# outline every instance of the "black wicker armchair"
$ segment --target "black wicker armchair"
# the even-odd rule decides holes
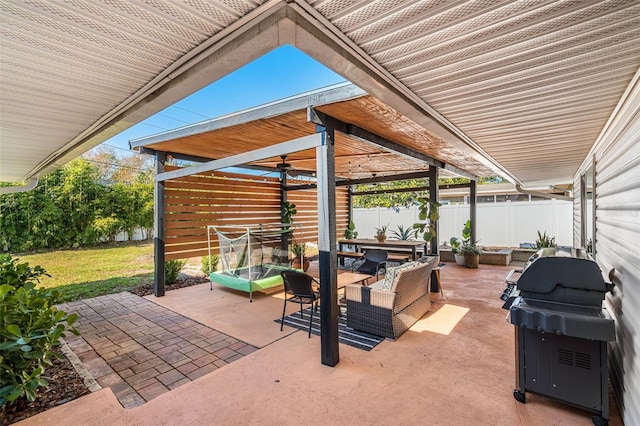
[[[370,249],[365,252],[363,256],[352,264],[352,271],[365,274],[374,275],[379,279],[380,272],[386,270],[386,265],[388,257],[388,253],[384,250],[374,249]]]

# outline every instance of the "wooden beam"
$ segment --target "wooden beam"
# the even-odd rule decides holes
[[[155,178],[156,181],[163,181],[221,169],[229,167],[240,166],[249,163],[304,150],[317,147],[322,143],[320,134],[313,134],[278,144],[231,156],[201,164],[168,172],[157,174]]]
[[[473,180],[478,180],[476,176],[464,170],[431,157],[421,152],[378,135],[365,129],[353,124],[343,122],[335,118],[309,107],[307,113],[308,120],[317,124],[331,123],[335,129],[354,139],[383,149],[387,151],[429,164],[429,165],[445,169],[466,178]]]
[[[419,186],[421,187],[405,188],[387,189],[364,191],[357,192],[353,192],[350,194],[354,196],[367,195],[374,195],[395,193],[412,192],[426,192],[430,191],[430,186]]]

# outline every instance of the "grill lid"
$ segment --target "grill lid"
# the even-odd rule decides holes
[[[547,248],[537,252],[529,259],[522,274],[516,283],[522,297],[526,299],[534,299],[581,305],[600,306],[605,294],[609,289],[603,278],[601,271],[596,262],[590,259],[583,250]]]

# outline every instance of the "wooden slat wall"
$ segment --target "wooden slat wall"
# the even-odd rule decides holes
[[[294,225],[301,225],[301,229],[303,234],[303,240],[316,245],[318,241],[317,202],[317,191],[313,189],[288,191],[287,196],[288,201],[295,204],[297,213],[294,218]],[[337,238],[342,238],[348,223],[348,189],[345,187],[340,187],[336,189],[336,218]],[[309,183],[307,182],[298,182],[289,180],[288,184],[293,185]]]
[[[168,181],[165,185],[165,254],[166,260],[187,258],[207,255],[207,225],[240,225],[245,226],[280,222],[280,192],[278,179],[264,177],[215,172],[207,174],[195,175]],[[212,249],[217,253],[217,238],[212,238]],[[166,171],[174,170],[178,167],[167,166]]]
[[[251,226],[259,224],[271,224],[280,222],[280,186],[277,178],[255,176],[216,172],[214,173],[194,175],[165,182],[165,260],[182,259],[207,255],[207,225],[230,225]],[[317,244],[318,239],[317,216],[317,198],[315,189],[309,190],[289,191],[288,200],[296,204],[298,212],[294,218],[294,225],[301,225],[304,241]],[[346,228],[348,219],[347,188],[337,188],[337,236],[341,238]],[[212,238],[212,252],[217,253],[217,238]],[[175,166],[166,166],[167,171],[176,170]],[[293,182],[293,184],[309,182]]]

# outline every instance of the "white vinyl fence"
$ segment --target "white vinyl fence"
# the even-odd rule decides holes
[[[556,244],[569,246],[573,245],[573,206],[571,201],[552,200],[491,203],[477,203],[477,236],[480,245],[487,246],[518,247],[520,243],[535,243],[539,231],[556,238]],[[387,208],[354,208],[353,217],[359,238],[373,238],[377,226],[389,225],[387,235],[392,238],[392,231],[397,230],[398,225],[402,225],[405,229],[418,221],[418,207],[401,208],[397,211]],[[438,242],[448,241],[450,237],[461,237],[461,232],[464,224],[469,217],[469,204],[456,204],[440,206],[440,214]]]

